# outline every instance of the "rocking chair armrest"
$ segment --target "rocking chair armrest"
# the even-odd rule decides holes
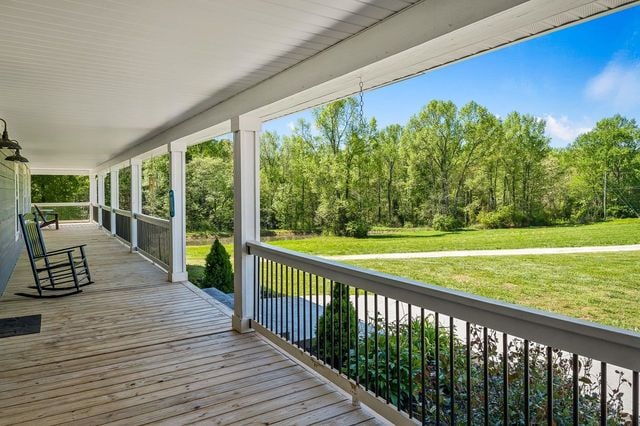
[[[55,254],[59,252],[64,252],[73,251],[77,248],[82,248],[86,247],[86,244],[82,244],[80,245],[72,246],[54,250],[48,251],[47,254]]]
[[[40,259],[45,258],[49,256],[54,256],[66,254],[67,256],[69,253],[73,253],[74,249],[72,248],[70,249],[64,249],[56,250],[51,252],[47,252],[45,255],[35,256],[34,255],[34,259]]]

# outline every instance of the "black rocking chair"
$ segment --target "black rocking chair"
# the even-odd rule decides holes
[[[19,219],[35,282],[34,288],[38,290],[38,294],[16,293],[16,295],[39,298],[51,298],[62,297],[82,292],[81,287],[93,283],[90,273],[85,251],[85,245],[74,246],[50,251],[46,250],[42,233],[37,221],[26,220],[24,215],[20,214]],[[64,293],[43,295],[44,290],[51,291],[67,291]],[[71,284],[72,286],[59,287],[60,284]]]

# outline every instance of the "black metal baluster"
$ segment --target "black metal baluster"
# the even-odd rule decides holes
[[[327,336],[326,317],[328,313],[326,307],[327,307],[326,298],[326,278],[323,277],[323,286],[322,284],[323,290],[323,342],[324,340],[323,347],[323,362],[326,363],[327,359],[327,347],[328,349]]]
[[[278,263],[276,266],[276,297],[281,300],[276,300],[276,333],[282,336],[282,297],[281,299],[282,293],[282,264]],[[280,303],[280,305],[277,304]]]
[[[270,260],[269,272],[270,280],[269,284],[270,306],[270,329],[273,333],[274,327],[274,304],[273,285],[274,271],[273,273],[274,266],[274,262]]]
[[[484,403],[484,424],[487,425],[489,424],[489,388],[488,369],[489,355],[488,331],[487,327],[483,327],[483,381]]]
[[[510,423],[508,395],[509,387],[508,366],[509,368],[508,359],[508,337],[507,333],[503,333],[503,361],[502,365],[503,381],[503,421],[506,426]]]
[[[316,330],[315,334],[316,348],[316,355],[319,359],[320,350],[319,349],[319,340],[320,342],[319,333],[319,282],[319,278],[316,274],[315,278],[315,282],[316,304],[316,322],[315,326],[316,326],[315,330]]]
[[[607,420],[607,365],[605,362],[601,362],[601,373],[600,394],[601,392],[600,399],[600,423],[602,426],[606,426]]]
[[[284,329],[286,317],[284,314],[285,312],[285,306],[284,308],[286,290],[285,286],[284,277],[283,273],[284,265],[280,264],[280,322],[280,334],[282,338],[285,334]]]
[[[449,369],[450,379],[450,399],[451,421],[451,425],[455,425],[455,392],[454,363],[455,356],[454,349],[454,318],[450,315],[449,328],[449,363],[450,371]]]
[[[374,355],[375,370],[374,383],[374,392],[376,396],[379,396],[378,375],[378,320],[377,322],[378,316],[377,317],[378,309],[378,295],[374,293]]]
[[[330,281],[331,289],[331,347],[331,367],[335,369],[335,307],[336,299],[335,288],[333,280]]]
[[[389,403],[390,399],[390,385],[391,381],[390,374],[390,356],[389,349],[390,351],[389,338],[389,320],[388,297],[385,296],[385,359],[386,367],[385,365],[386,378],[385,382],[386,388],[386,402]]]
[[[410,420],[413,416],[413,388],[412,365],[412,335],[413,333],[411,321],[412,321],[412,305],[408,303],[408,318],[407,322],[408,328],[408,395],[409,393],[408,402],[408,412]]]
[[[573,354],[572,366],[573,370],[573,380],[572,387],[573,393],[572,406],[573,420],[573,424],[577,426],[579,423],[579,358],[578,354]]]
[[[553,425],[553,408],[554,404],[553,399],[553,353],[551,347],[547,347],[547,423],[549,426]]]
[[[640,383],[639,374],[637,370],[632,373],[632,402],[633,406],[632,411],[632,426],[639,426],[640,408]]]
[[[258,291],[259,285],[258,281],[259,273],[259,266],[258,257],[254,255],[253,273],[254,295],[253,317],[253,321],[258,321]]]
[[[347,331],[347,361],[346,370],[347,378],[351,378],[351,327],[350,308],[349,310],[350,303],[347,303],[347,311],[346,309],[347,317],[346,321]],[[346,285],[347,297],[347,301],[349,301],[350,286]]]
[[[399,306],[399,302],[400,301],[396,300],[396,361],[396,386],[397,404],[397,408],[399,412],[401,409],[401,391],[400,364],[401,360],[400,353],[400,325]]]
[[[300,270],[296,270],[296,304],[298,308],[298,310],[296,316],[297,327],[296,330],[296,343],[300,348]]]
[[[303,271],[302,274],[303,279],[302,288],[302,297],[303,313],[302,317],[303,337],[303,350],[306,351],[307,349],[307,334],[306,330],[307,326],[306,310],[306,279],[307,273]]]
[[[356,332],[355,351],[356,365],[355,380],[358,385],[360,383],[359,364],[359,321],[359,302],[358,304],[359,289],[356,287],[354,287],[355,293],[355,318]]]
[[[524,339],[524,410],[525,424],[528,425],[530,424],[530,407],[529,394],[530,396],[529,388],[530,382],[529,373],[529,341]]]
[[[468,322],[466,322],[466,351],[465,355],[466,377],[466,394],[467,399],[466,403],[467,419],[467,424],[471,426],[471,412],[472,414],[471,399],[471,324]]]
[[[435,311],[434,318],[434,325],[435,337],[434,341],[435,373],[435,389],[436,395],[435,399],[436,421],[436,425],[440,425],[440,415],[441,411],[440,406],[440,361],[439,334],[440,330],[439,323],[439,313]]]
[[[338,325],[339,329],[338,344],[339,345],[338,352],[339,356],[338,357],[338,371],[342,371],[343,349],[343,335],[344,331],[343,326],[342,310],[343,284],[339,282],[338,286],[338,290],[339,294],[338,299]]]
[[[369,359],[368,336],[369,338],[368,331],[368,293],[366,290],[363,292],[364,298],[364,334],[365,366],[365,388],[369,391],[369,365],[368,361]]]
[[[262,286],[261,290],[262,308],[262,313],[261,324],[267,328],[267,320],[268,322],[267,313],[267,298],[265,297],[266,283],[268,279],[268,274],[267,261],[264,259],[262,259],[262,268],[263,272],[262,277]]]
[[[290,267],[285,265],[285,281],[286,295],[285,318],[286,326],[285,331],[289,342],[293,341],[291,333],[291,325],[293,321],[289,321],[290,317],[289,312],[292,291],[290,291],[289,280],[289,273]],[[291,311],[293,310],[291,305]],[[291,318],[293,317],[291,314]]]
[[[426,385],[425,370],[426,365],[425,360],[425,312],[424,308],[421,308],[420,313],[420,339],[421,361],[421,423],[424,425],[426,422],[426,394],[425,389]]]

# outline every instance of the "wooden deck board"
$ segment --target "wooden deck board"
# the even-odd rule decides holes
[[[352,424],[372,420],[371,413],[353,406],[348,398],[334,387],[301,366],[256,335],[234,333],[229,316],[187,283],[167,283],[165,273],[92,225],[75,225],[44,233],[49,248],[86,243],[95,284],[85,287],[83,293],[65,298],[44,300],[24,298],[13,294],[20,291],[36,291],[27,288],[33,281],[27,258],[22,257],[0,302],[0,317],[42,314],[42,333],[0,339],[0,424],[142,424],[154,422],[176,425],[191,422],[224,424],[261,423],[302,424],[340,419]]]

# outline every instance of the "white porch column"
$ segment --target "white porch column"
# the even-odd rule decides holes
[[[93,216],[94,208],[93,210],[92,205],[97,205],[97,176],[93,174],[89,174],[89,200],[90,204],[89,209],[89,217],[90,221],[93,221],[97,222],[97,218]]]
[[[99,207],[98,212],[98,223],[101,229],[103,224],[102,221],[102,207],[105,202],[105,186],[104,182],[105,174],[101,171],[97,176],[97,199]]]
[[[253,288],[254,270],[253,257],[248,254],[246,242],[250,240],[258,241],[260,236],[260,203],[259,134],[261,123],[257,117],[240,116],[231,120],[231,128],[234,137],[233,144],[234,178],[234,284],[235,302],[232,326],[237,331],[243,333],[251,330],[251,320],[253,316],[254,292]]]
[[[119,169],[116,167],[112,167],[110,171],[111,192],[110,196],[111,201],[110,205],[111,209],[111,233],[114,237],[116,234],[116,214],[114,210],[115,209],[119,208]]]
[[[188,279],[186,268],[186,218],[185,203],[186,159],[185,160],[186,148],[186,144],[179,142],[169,143],[170,169],[170,189],[173,195],[170,199],[171,206],[170,204],[171,242],[171,261],[169,267],[169,281],[173,282],[184,281]]]
[[[141,179],[142,173],[142,161],[138,158],[130,159],[130,161],[131,191],[130,189],[131,199],[130,201],[131,205],[131,210],[132,216],[130,221],[131,225],[130,235],[131,241],[131,251],[137,251],[138,244],[137,235],[137,220],[134,214],[142,212]]]

